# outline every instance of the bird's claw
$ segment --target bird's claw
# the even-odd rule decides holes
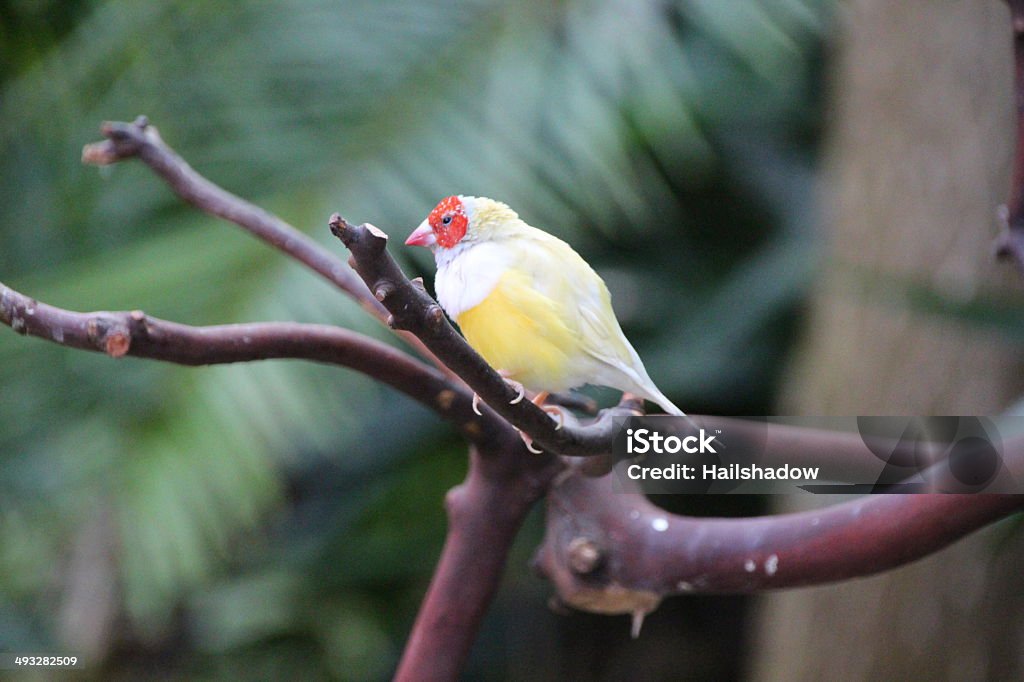
[[[540,408],[548,414],[552,416],[557,423],[554,431],[558,431],[563,428],[565,419],[564,414],[560,408],[556,406],[549,406],[545,405]]]
[[[533,439],[528,435],[522,431],[517,429],[517,433],[518,432],[522,440],[528,451],[534,454],[543,454],[543,450],[534,447],[533,443]]]
[[[517,396],[508,403],[511,404],[517,404],[524,399],[526,392],[525,388],[523,384],[510,378],[510,374],[503,370],[499,370],[498,372],[509,386],[517,391]]]
[[[538,407],[549,415],[553,415],[557,423],[555,431],[561,430],[564,425],[564,414],[559,406],[552,405],[546,405],[545,403],[550,394],[546,391],[540,391],[531,401]]]
[[[524,386],[520,383],[510,379],[505,379],[506,383],[508,383],[512,388],[516,390],[518,394],[515,398],[511,400],[509,404],[516,404],[520,402],[524,399],[525,395],[525,390]]]
[[[479,408],[480,399],[478,394],[474,392],[472,400],[472,409],[474,413],[478,416],[483,416]]]

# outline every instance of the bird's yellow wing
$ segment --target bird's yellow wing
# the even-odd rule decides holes
[[[570,359],[578,347],[577,334],[568,324],[562,306],[536,289],[525,271],[510,267],[501,274],[493,290],[477,305],[459,315],[456,320],[469,343],[494,367],[502,370],[531,389],[554,391],[565,390],[575,385],[567,373],[570,367]]]
[[[621,331],[611,306],[609,294],[602,280],[568,244],[546,233],[525,226],[513,236],[497,245],[502,254],[500,274],[493,270],[498,261],[486,249],[473,249],[462,257],[463,278],[465,282],[496,281],[492,289],[477,305],[457,315],[456,319],[467,339],[494,367],[502,369],[532,389],[558,391],[588,383],[598,384],[644,393],[646,375],[638,358]]]
[[[548,300],[565,326],[571,339],[564,372],[564,384],[569,387],[581,385],[585,383],[608,386],[640,395],[660,404],[669,413],[682,414],[681,410],[664,396],[647,373],[642,361],[622,331],[612,306],[610,294],[602,279],[568,244],[544,232],[530,228],[528,234],[515,240],[514,253],[518,252],[515,259],[527,273],[534,289]]]

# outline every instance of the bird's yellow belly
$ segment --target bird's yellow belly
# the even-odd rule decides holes
[[[469,344],[495,369],[502,370],[531,390],[540,391],[562,391],[574,386],[572,378],[568,376],[570,359],[578,342],[575,336],[567,326],[555,302],[532,289],[524,279],[513,273],[506,273],[492,292],[481,303],[459,315],[456,320]]]

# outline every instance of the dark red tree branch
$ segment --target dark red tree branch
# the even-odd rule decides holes
[[[653,610],[665,595],[700,593],[749,593],[771,589],[821,584],[878,573],[924,557],[985,525],[1024,508],[1024,495],[869,495],[820,510],[755,518],[692,518],[673,515],[653,505],[641,493],[615,492],[611,476],[596,479],[566,472],[548,495],[547,533],[535,561],[537,569],[555,584],[560,599],[571,606],[595,612],[644,614]],[[1012,457],[1021,459],[1019,444]]]
[[[72,348],[102,352],[112,357],[135,356],[194,366],[288,358],[301,359],[347,367],[361,372],[408,395],[455,424],[471,442],[483,442],[494,437],[494,432],[508,427],[490,411],[479,417],[471,409],[472,394],[461,384],[450,382],[444,374],[406,354],[376,340],[345,329],[324,325],[276,322],[194,327],[151,317],[141,311],[123,312],[73,312],[38,302],[0,283],[0,322],[22,334],[34,336]]]
[[[455,680],[464,666],[480,624],[499,586],[509,551],[528,511],[546,492],[552,479],[562,467],[556,458],[529,453],[517,435],[514,439],[491,451],[475,448],[470,449],[470,469],[465,482],[448,492],[446,500],[449,528],[440,559],[410,636],[395,678],[400,681],[427,680]]]
[[[166,144],[144,115],[131,122],[105,122],[100,129],[106,140],[85,145],[82,155],[83,162],[92,165],[108,165],[136,157],[153,170],[183,200],[204,212],[232,222],[320,275],[358,302],[372,315],[384,322],[388,313],[361,283],[347,265],[313,239],[275,215],[219,187],[195,171],[185,160]],[[413,335],[399,334],[410,344],[444,371],[444,365],[436,361]]]

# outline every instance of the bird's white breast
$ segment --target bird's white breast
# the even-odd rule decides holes
[[[508,266],[508,253],[500,245],[490,242],[477,243],[473,242],[463,242],[450,249],[437,249],[435,253],[437,268],[435,287],[438,300],[450,317],[455,318],[481,303],[496,287],[501,276]]]

